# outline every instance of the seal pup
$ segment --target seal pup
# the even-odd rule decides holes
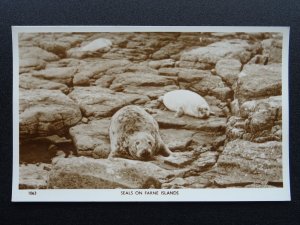
[[[109,131],[110,140],[111,146],[111,151],[109,155],[109,158],[119,157],[124,158],[140,160],[147,160],[151,159],[155,155],[160,154],[164,156],[168,156],[172,153],[167,146],[163,142],[159,133],[159,127],[157,121],[149,114],[145,110],[138,106],[133,105],[129,105],[122,108],[114,114],[111,120]]]
[[[210,114],[211,115],[215,115],[213,112],[212,113],[208,104],[205,99],[198,94],[194,92],[187,90],[175,90],[167,93],[163,96],[159,98],[169,110],[174,111],[176,112],[175,116],[178,117],[182,116],[183,114],[199,118],[208,118]]]

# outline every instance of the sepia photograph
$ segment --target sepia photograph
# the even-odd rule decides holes
[[[288,43],[289,29],[284,27],[13,27],[14,87],[14,142],[13,201],[226,201],[257,200],[262,201],[289,200],[288,123]]]

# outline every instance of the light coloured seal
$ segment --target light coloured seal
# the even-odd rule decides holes
[[[205,99],[198,94],[194,92],[187,90],[175,90],[167,93],[163,96],[160,99],[169,110],[174,111],[176,112],[175,116],[178,117],[182,116],[183,114],[199,118],[208,118],[210,114],[211,115],[214,115]]]
[[[145,110],[138,106],[130,105],[122,108],[113,115],[110,126],[109,131],[111,146],[111,150],[109,158],[119,157],[124,158],[142,160],[147,160],[151,159],[155,155],[160,154],[164,156],[168,156],[172,153],[164,143],[161,138],[159,131],[159,127],[157,121],[149,114]]]

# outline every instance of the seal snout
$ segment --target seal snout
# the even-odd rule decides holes
[[[143,150],[140,154],[141,158],[146,159],[150,158],[151,156],[151,152],[150,151],[146,149],[147,150]]]

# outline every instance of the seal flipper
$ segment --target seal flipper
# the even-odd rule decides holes
[[[179,117],[183,116],[184,112],[183,107],[179,107],[175,114],[175,117]]]
[[[158,153],[166,157],[170,156],[172,153],[166,145],[159,136],[158,145],[159,145],[158,148],[159,153],[158,151]]]

